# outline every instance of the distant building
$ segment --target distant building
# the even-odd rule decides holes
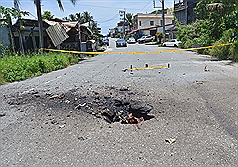
[[[45,48],[53,48],[53,49],[57,48],[75,50],[79,50],[86,51],[86,44],[91,38],[92,33],[87,26],[83,25],[79,26],[77,22],[64,22],[61,20],[53,21],[43,20],[43,35],[44,39],[43,42]],[[14,47],[16,51],[38,51],[39,47],[39,35],[38,20],[28,19],[18,19],[15,24],[12,25],[12,32],[14,43]],[[1,38],[0,42],[4,41],[4,46],[10,46],[9,28],[5,27],[0,28]]]
[[[134,30],[144,30],[144,33],[150,35],[154,36],[156,33],[159,27],[162,27],[163,20],[162,19],[162,14],[145,14],[139,13],[134,16]],[[174,20],[174,16],[171,14],[165,14],[165,26],[170,25],[174,25],[175,21]]]
[[[123,29],[124,31],[123,26],[123,22],[119,22],[118,24],[117,22],[117,29],[118,33],[123,33]]]
[[[137,39],[144,35],[150,35],[155,36],[157,32],[163,32],[163,25],[162,14],[145,14],[139,13],[134,16],[134,26],[131,32],[128,33],[134,35],[135,39]],[[175,22],[173,14],[165,14],[165,30],[170,28],[174,26]]]
[[[178,21],[181,26],[182,27],[195,21],[196,19],[195,9],[196,5],[199,1],[200,0],[175,0],[174,3],[174,10],[173,10],[175,17]],[[176,25],[174,25],[174,26],[168,29],[166,29],[166,34],[168,34],[169,38],[176,38],[176,36],[178,33],[178,29]]]
[[[196,5],[199,1],[200,0],[175,0],[174,3],[174,14],[181,26],[183,26],[190,23],[194,22],[196,19],[195,9]]]

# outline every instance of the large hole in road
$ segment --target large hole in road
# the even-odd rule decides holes
[[[47,93],[39,91],[32,89],[28,91],[22,93],[14,97],[9,100],[9,104],[14,105],[19,105],[23,104],[34,103],[40,106],[48,107],[57,109],[72,110],[82,111],[90,114],[96,117],[103,119],[109,123],[120,122],[123,124],[138,124],[142,122],[153,118],[155,117],[149,113],[153,110],[153,106],[141,100],[138,100],[138,93],[132,91],[127,87],[117,88],[112,86],[110,87],[102,87],[95,90],[87,89],[87,91],[83,91],[82,88],[74,89],[64,93],[56,94]]]

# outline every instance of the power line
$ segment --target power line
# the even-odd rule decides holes
[[[144,8],[148,6],[151,2],[151,0],[149,0],[147,4],[141,9],[136,13],[138,13],[143,10],[144,10]]]
[[[113,20],[118,17],[118,14],[115,14],[113,17],[107,20],[103,21],[99,21],[97,22],[104,23],[108,22],[112,20]]]

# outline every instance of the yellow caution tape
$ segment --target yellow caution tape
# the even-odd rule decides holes
[[[193,48],[183,49],[184,51],[195,50],[200,50],[212,48],[223,46],[228,46],[234,44],[238,44],[238,42],[231,42],[233,43],[223,44],[211,46],[201,47],[197,48]]]
[[[132,67],[132,64],[130,68],[131,71],[146,70],[161,69],[167,68],[168,70],[170,68],[170,64],[164,65],[158,65],[150,66],[147,64],[145,64],[145,67]]]
[[[156,52],[90,52],[74,51],[64,50],[50,49],[42,48],[39,50],[45,50],[53,52],[61,52],[68,53],[83,54],[90,54],[88,55],[95,54],[151,54],[158,53],[158,51]]]
[[[177,50],[173,49],[159,50],[152,52],[87,52],[77,51],[61,50],[54,49],[40,48],[40,50],[44,50],[54,52],[70,53],[73,54],[86,54],[90,55],[107,54],[158,54],[164,52],[181,52],[193,50],[200,50],[204,49],[217,47],[222,46],[228,46],[233,44],[237,44],[238,42],[232,42],[232,43],[216,45],[214,46],[209,46],[196,48],[180,49],[175,49]]]

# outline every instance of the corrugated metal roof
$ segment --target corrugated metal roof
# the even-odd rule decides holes
[[[59,45],[68,38],[69,38],[69,37],[64,29],[57,23],[57,24],[52,25],[46,29],[46,31],[53,43],[55,47]]]

